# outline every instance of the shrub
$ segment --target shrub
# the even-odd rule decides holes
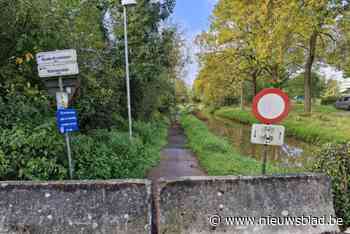
[[[154,123],[135,122],[134,127],[135,137],[130,141],[128,133],[115,130],[110,131],[106,130],[96,130],[92,136],[80,135],[75,138],[73,142],[73,147],[75,158],[75,169],[77,178],[82,179],[105,179],[128,178],[142,178],[146,175],[147,170],[156,165],[160,157],[159,153],[161,148],[166,143],[166,125],[164,122]]]
[[[107,179],[144,177],[144,168],[147,166],[145,162],[146,161],[147,153],[140,139],[136,138],[130,142],[128,134],[115,131],[108,132],[102,130],[97,138],[82,135],[77,137],[74,141],[74,149],[76,177],[80,179]]]
[[[65,165],[64,143],[63,139],[57,132],[54,119],[51,119],[46,123],[33,128],[31,125],[19,125],[11,129],[3,129],[0,134],[0,173],[1,179],[12,180],[54,180],[63,179],[66,177],[67,171]]]
[[[34,127],[37,123],[41,123],[46,120],[49,115],[53,116],[54,114],[50,112],[49,104],[49,100],[45,95],[34,88],[26,87],[24,92],[25,94],[9,88],[10,90],[6,95],[0,96],[0,126],[3,128],[10,128],[25,124],[28,125],[34,125]]]
[[[350,143],[345,144],[327,144],[323,146],[319,154],[318,160],[313,169],[317,172],[321,172],[326,174],[332,178],[332,187],[334,198],[335,212],[338,217],[342,217],[346,226],[350,226]]]
[[[339,97],[334,96],[330,96],[328,97],[323,97],[321,100],[321,105],[334,105],[336,101],[337,101]]]
[[[154,166],[159,160],[159,153],[161,148],[165,143],[167,130],[165,122],[152,123],[146,124],[139,121],[135,128],[135,137],[130,142],[128,133],[117,130],[108,130],[104,129],[91,131],[88,135],[77,133],[71,134],[71,138],[73,155],[73,161],[75,169],[75,178],[80,179],[105,179],[128,178],[143,178],[147,170]],[[60,180],[68,178],[68,161],[65,151],[64,138],[58,133],[54,119],[50,119],[47,123],[34,127],[25,124],[19,125],[10,129],[2,129],[0,132],[0,179],[5,180]]]

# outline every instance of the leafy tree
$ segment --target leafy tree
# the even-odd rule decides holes
[[[34,56],[37,52],[60,49],[75,48],[78,52],[80,73],[77,77],[79,86],[71,101],[79,111],[81,128],[87,130],[100,127],[105,128],[118,123],[118,115],[125,117],[126,110],[124,62],[124,44],[120,43],[124,38],[121,1],[110,1],[94,0],[90,1],[78,0],[67,0],[57,1],[41,0],[25,1],[16,0],[12,1],[0,1],[1,6],[4,12],[0,17],[0,27],[1,31],[0,42],[0,93],[5,97],[11,86],[21,93],[28,86],[47,92],[42,79],[38,78]],[[169,103],[168,99],[174,95],[171,82],[175,68],[180,62],[172,58],[177,46],[175,42],[177,29],[173,27],[159,27],[160,23],[170,15],[175,4],[175,0],[168,0],[161,3],[152,3],[148,0],[140,0],[136,6],[129,8],[129,26],[133,117],[140,119],[148,119],[163,106]],[[111,48],[103,24],[103,16],[107,8],[112,10],[116,23],[114,32],[117,44]]]
[[[42,79],[38,77],[35,56],[38,52],[72,48],[77,49],[80,74],[76,76],[79,85],[71,101],[72,106],[78,110],[81,133],[76,133],[72,139],[73,151],[81,152],[81,157],[76,157],[77,175],[83,178],[115,178],[123,175],[133,177],[142,175],[144,170],[157,160],[155,156],[158,148],[154,142],[141,141],[142,134],[152,132],[156,134],[161,130],[165,134],[165,125],[159,129],[135,124],[135,144],[130,144],[127,134],[121,134],[125,126],[126,101],[125,94],[124,54],[122,18],[122,7],[119,0],[61,0],[57,1],[47,0],[14,0],[8,1],[0,0],[1,13],[0,18],[0,179],[67,179],[67,162],[64,153],[64,141],[57,131],[54,116],[56,108],[54,98],[49,96]],[[143,120],[154,120],[159,110],[168,111],[167,107],[175,98],[172,82],[181,61],[176,54],[180,50],[177,41],[177,29],[163,23],[169,17],[175,4],[175,0],[168,0],[153,4],[151,0],[139,0],[137,6],[129,8],[129,25],[133,118]],[[108,8],[112,12],[115,22],[113,33],[116,40],[112,45],[103,20]],[[101,156],[97,161],[101,168],[90,167],[91,161],[97,155]],[[149,135],[151,139],[161,140],[162,136]],[[100,142],[101,135],[106,137]]]
[[[295,28],[293,33],[296,35],[297,48],[301,49],[305,55],[304,68],[304,92],[305,100],[304,109],[307,113],[311,112],[312,84],[312,68],[315,62],[325,60],[337,41],[337,29],[339,26],[339,22],[343,21],[343,23],[346,21],[348,25],[349,20],[339,20],[340,19],[344,19],[344,15],[349,13],[350,1],[337,0],[333,1],[325,0],[320,1],[310,0],[304,1],[294,0],[289,3],[298,7],[290,14],[295,15],[295,20],[294,24]]]
[[[286,90],[289,96],[292,97],[300,96],[304,97],[304,74],[301,74],[289,80],[286,84]],[[312,86],[312,90],[311,94],[312,98],[320,98],[326,86],[325,79],[316,73],[313,73],[312,76],[312,83],[311,81]]]
[[[322,96],[323,98],[332,97],[338,97],[340,96],[340,92],[338,82],[339,81],[331,79],[326,82],[324,92],[323,90]]]
[[[201,57],[216,56],[212,54],[219,54],[223,60],[236,60],[231,67],[241,79],[236,79],[235,86],[240,87],[243,80],[252,82],[254,93],[257,93],[257,80],[268,81],[272,87],[285,87],[288,80],[298,73],[303,72],[304,80],[305,112],[311,112],[312,84],[312,69],[315,62],[328,62],[346,70],[349,60],[345,58],[347,53],[349,35],[346,29],[349,25],[349,1],[338,0],[334,1],[324,0],[320,1],[310,0],[303,1],[297,0],[286,1],[280,0],[245,1],[233,0],[220,0],[213,11],[211,28],[208,32],[201,34],[199,42],[203,49],[201,53]],[[200,76],[200,86],[208,86]],[[205,62],[201,68],[205,71]],[[221,82],[213,79],[209,82]],[[337,48],[342,48],[342,52]]]
[[[229,87],[234,86],[239,91],[241,98],[241,104],[243,104],[243,97],[248,95],[245,91],[245,84],[250,83],[253,87],[253,95],[256,95],[258,88],[258,80],[270,81],[272,86],[280,87],[290,76],[292,64],[294,65],[294,58],[287,53],[291,45],[291,39],[290,34],[292,27],[284,27],[278,22],[290,20],[287,13],[289,10],[282,1],[276,1],[276,4],[271,4],[272,1],[256,1],[220,0],[213,13],[213,18],[210,30],[199,37],[198,41],[202,48],[201,57],[202,61],[210,61],[209,57],[221,57],[217,60],[222,64],[223,70],[214,72],[217,77],[219,74],[226,78],[227,83],[216,84],[225,81],[225,79],[211,79],[209,87]],[[203,86],[205,84],[201,75],[210,73],[208,62],[202,63],[202,72],[199,77]],[[235,74],[228,77],[228,73]],[[221,90],[217,94],[223,94]]]

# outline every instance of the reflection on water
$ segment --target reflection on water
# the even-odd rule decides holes
[[[263,153],[263,145],[250,144],[250,126],[229,120],[219,119],[213,117],[205,121],[211,131],[218,135],[225,137],[230,140],[237,150],[243,155],[247,155],[261,161]],[[278,166],[288,168],[304,168],[308,165],[313,165],[313,156],[317,146],[309,144],[291,137],[285,137],[285,143],[282,147],[278,146],[268,146],[268,160]]]

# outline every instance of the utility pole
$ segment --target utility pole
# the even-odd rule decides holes
[[[125,62],[126,78],[127,98],[128,115],[129,129],[129,136],[131,140],[132,138],[132,124],[131,105],[130,85],[130,76],[129,67],[128,48],[128,42],[127,23],[127,6],[130,5],[136,4],[136,0],[122,0],[123,9],[124,19],[124,33],[125,53]]]

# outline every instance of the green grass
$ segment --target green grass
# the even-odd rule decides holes
[[[201,167],[207,171],[208,175],[212,176],[231,175],[257,175],[261,174],[261,163],[252,158],[241,155],[236,151],[228,141],[211,133],[205,123],[204,123],[192,115],[182,115],[180,120],[182,125],[189,140],[189,146],[198,157]],[[277,174],[288,173],[287,169],[277,167],[267,164],[267,174]]]
[[[310,143],[320,144],[330,142],[334,142],[338,143],[350,141],[350,115],[342,115],[342,112],[330,106],[315,106],[311,115],[305,115],[303,112],[303,106],[296,104],[293,107],[291,112],[286,120],[280,124],[285,126],[287,130],[287,134]],[[230,107],[225,107],[216,111],[215,115],[219,117],[237,121],[247,124],[259,123],[252,114],[250,110],[245,110],[243,111],[238,108]]]

